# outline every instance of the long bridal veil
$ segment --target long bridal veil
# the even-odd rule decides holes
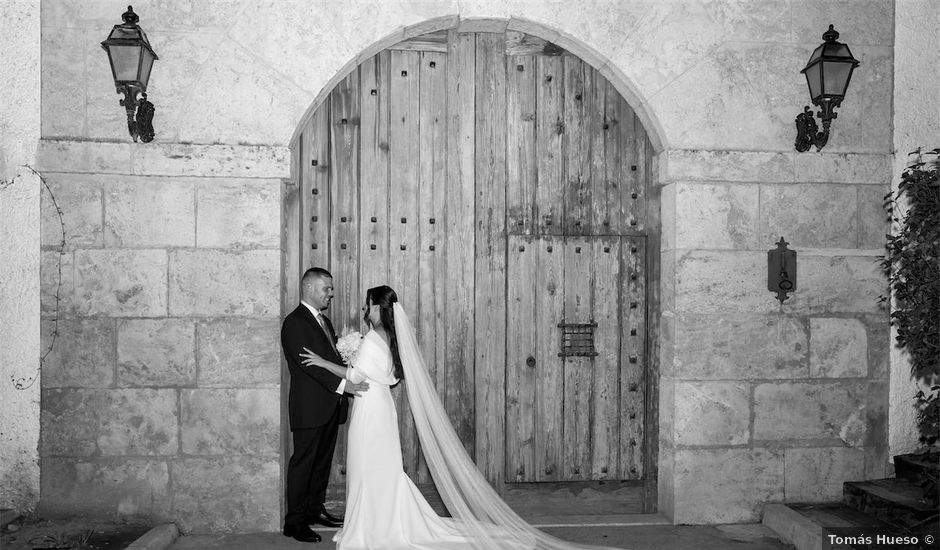
[[[399,352],[402,361],[408,398],[419,437],[420,445],[437,489],[445,505],[459,527],[472,541],[474,547],[483,550],[499,550],[524,548],[549,550],[576,549],[596,549],[601,547],[574,544],[549,535],[528,524],[505,503],[482,475],[465,450],[452,425],[430,377],[412,326],[402,306],[396,302],[393,307]]]

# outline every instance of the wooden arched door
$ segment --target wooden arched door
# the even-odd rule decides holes
[[[365,61],[345,78],[306,122],[292,148],[294,188],[287,198],[286,305],[290,304],[299,273],[311,266],[325,266],[333,273],[337,294],[331,314],[338,330],[362,330],[360,309],[367,288],[383,283],[394,287],[415,324],[438,389],[456,429],[483,472],[510,499],[539,493],[545,502],[574,488],[591,488],[609,496],[622,512],[649,512],[655,504],[655,432],[651,429],[654,395],[648,349],[651,273],[655,279],[658,200],[650,183],[651,148],[644,129],[616,89],[592,66],[537,37],[503,29],[499,32],[440,31],[404,41]],[[397,394],[406,469],[420,483],[431,482],[422,461],[403,388]],[[343,489],[342,444],[337,451],[333,488]]]

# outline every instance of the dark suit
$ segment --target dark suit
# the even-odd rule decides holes
[[[336,337],[332,326],[325,317],[327,334],[307,307],[301,304],[284,319],[281,331],[281,342],[290,374],[290,385],[288,409],[294,449],[288,464],[286,483],[287,509],[285,525],[306,525],[319,511],[324,503],[339,425],[345,422],[348,410],[348,398],[335,392],[343,379],[322,368],[304,366],[300,355],[305,347],[327,360],[340,364],[344,364],[327,338],[336,343]]]

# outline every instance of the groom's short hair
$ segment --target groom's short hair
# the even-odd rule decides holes
[[[312,281],[315,278],[332,278],[330,272],[323,268],[318,267],[314,267],[307,270],[302,277],[301,282],[302,285],[305,285]]]

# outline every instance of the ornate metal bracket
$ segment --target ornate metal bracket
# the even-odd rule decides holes
[[[782,303],[789,298],[788,293],[796,291],[797,269],[797,256],[796,251],[787,248],[788,244],[782,236],[776,244],[777,248],[768,251],[768,290],[777,293],[776,298]]]
[[[795,149],[799,152],[805,152],[815,145],[818,152],[826,145],[829,136],[831,121],[839,116],[834,110],[841,104],[841,100],[835,101],[827,98],[820,101],[821,110],[817,114],[823,125],[823,131],[818,133],[818,127],[813,114],[808,106],[804,106],[804,111],[796,117],[795,122],[797,129],[797,136],[795,142]]]
[[[153,104],[147,100],[147,92],[140,92],[138,87],[128,84],[117,88],[117,93],[124,93],[124,99],[119,100],[120,105],[126,107],[128,130],[136,143],[139,137],[142,142],[149,143],[153,139],[155,134],[152,124],[155,108]],[[138,102],[137,93],[141,93],[141,98]]]

